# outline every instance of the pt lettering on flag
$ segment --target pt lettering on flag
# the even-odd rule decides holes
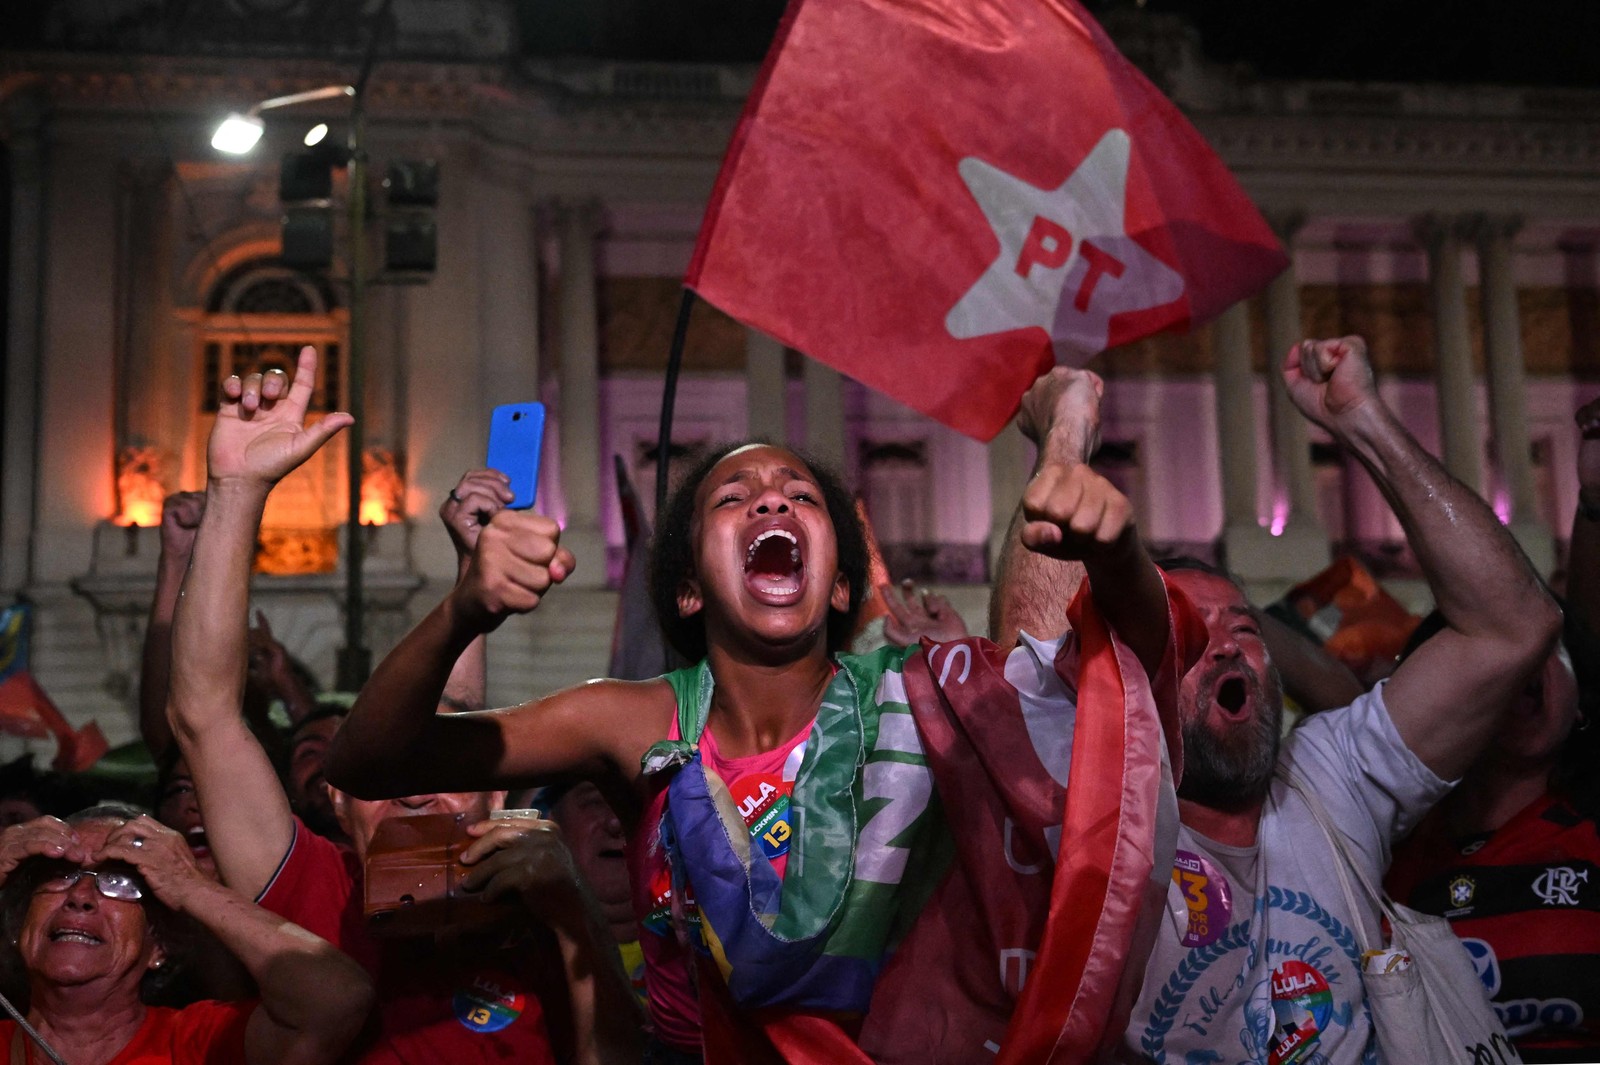
[[[1080,365],[1099,352],[1163,330],[1192,328],[1260,289],[1288,263],[1275,237],[1225,166],[1173,104],[1146,80],[1075,0],[997,0],[977,10],[966,0],[793,0],[724,159],[685,284],[731,315],[972,437],[989,440],[1009,421],[1031,380],[1057,361]]]

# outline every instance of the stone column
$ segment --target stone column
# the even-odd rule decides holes
[[[118,309],[120,383],[118,402],[121,406],[116,445],[158,446],[171,457],[182,450],[187,441],[174,433],[174,425],[185,422],[179,409],[187,405],[172,398],[186,395],[181,382],[182,368],[173,364],[166,333],[171,318],[172,220],[168,212],[170,167],[128,164],[122,178],[121,226],[124,239],[119,251],[119,283],[125,299]]]
[[[558,295],[560,329],[559,352],[560,419],[559,455],[562,488],[567,518],[561,541],[580,559],[595,560],[578,568],[568,583],[581,587],[599,587],[605,581],[605,545],[600,526],[599,495],[600,480],[598,338],[595,249],[598,207],[591,203],[567,203],[558,209],[559,270]]]
[[[492,403],[516,402],[538,398],[540,377],[539,269],[537,256],[538,228],[533,206],[521,189],[496,176],[480,178],[475,191],[480,200],[477,221],[477,273],[479,316],[484,363],[483,386]],[[587,310],[573,303],[571,311],[587,324],[583,350],[589,355],[577,355],[577,361],[587,361],[588,373],[595,374],[596,343],[593,283],[583,293],[573,292],[574,300],[587,299]],[[562,267],[563,323],[568,309],[565,266]],[[568,248],[563,244],[563,265]]]
[[[746,334],[746,358],[745,377],[746,383],[747,435],[767,438],[777,444],[788,444],[785,362],[785,348],[779,341],[756,329],[748,328]]]
[[[806,358],[804,362],[804,374],[806,433],[806,448],[818,458],[843,473],[849,472],[845,457],[845,428],[842,398],[842,377],[836,370],[814,359]]]
[[[42,100],[29,92],[14,96],[5,104],[11,184],[7,353],[5,364],[3,449],[0,453],[0,579],[0,595],[8,596],[25,588],[32,581],[38,451],[41,320],[43,307],[44,247],[44,181],[46,161],[41,129],[44,119]]]
[[[1480,220],[1476,228],[1480,282],[1480,295],[1492,425],[1496,459],[1510,502],[1510,528],[1540,573],[1548,575],[1555,565],[1553,537],[1539,512],[1530,449],[1523,356],[1520,339],[1520,318],[1513,264],[1513,238],[1521,223],[1517,218],[1489,217]]]
[[[1212,325],[1215,362],[1215,395],[1225,537],[1234,529],[1259,529],[1257,510],[1257,459],[1250,344],[1250,325],[1247,303],[1238,303],[1224,311]]]
[[[1482,442],[1478,422],[1470,334],[1461,265],[1461,240],[1454,219],[1431,217],[1419,225],[1419,235],[1427,249],[1433,314],[1443,463],[1449,472],[1478,493],[1482,493]]]
[[[1215,372],[1214,384],[1223,509],[1222,545],[1225,564],[1244,583],[1246,593],[1259,601],[1274,599],[1293,582],[1308,575],[1308,561],[1287,549],[1283,539],[1273,537],[1260,523],[1258,511],[1258,454],[1257,417],[1254,403],[1249,304],[1242,302],[1227,309],[1212,325]]]
[[[1273,218],[1274,227],[1291,259],[1290,266],[1270,283],[1266,293],[1266,319],[1271,432],[1275,467],[1275,505],[1288,508],[1277,538],[1280,548],[1293,558],[1286,558],[1286,576],[1314,574],[1330,562],[1327,530],[1321,525],[1306,421],[1291,401],[1282,377],[1285,358],[1292,346],[1305,338],[1298,281],[1293,262],[1293,238],[1305,220],[1302,214],[1284,215]]]

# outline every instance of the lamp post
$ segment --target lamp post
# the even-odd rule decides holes
[[[337,683],[339,690],[358,691],[371,672],[371,653],[364,640],[363,536],[360,521],[364,444],[366,298],[369,281],[367,262],[367,159],[364,99],[377,36],[375,31],[366,51],[358,79],[354,85],[332,85],[262,101],[243,114],[229,114],[212,138],[213,148],[234,154],[248,153],[265,131],[261,112],[310,102],[347,97],[352,101],[347,169],[349,302],[348,381],[347,407],[355,422],[346,432],[348,509],[345,525],[345,641],[337,655]]]
[[[347,197],[348,201],[350,244],[348,260],[350,291],[349,317],[348,404],[355,423],[348,429],[348,508],[346,529],[345,643],[337,655],[337,685],[341,691],[358,691],[371,673],[371,653],[364,640],[364,595],[363,580],[364,544],[360,524],[365,429],[365,350],[367,267],[366,261],[367,169],[364,93],[372,62],[372,50],[369,46],[358,80],[352,105]]]

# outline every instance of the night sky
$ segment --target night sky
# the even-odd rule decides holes
[[[1146,0],[1148,10],[1183,13],[1199,28],[1205,53],[1215,61],[1242,64],[1270,78],[1447,82],[1600,87],[1600,0]],[[611,60],[754,62],[762,57],[785,5],[783,0],[514,0],[525,53],[536,56],[581,56]],[[50,4],[0,2],[0,48],[35,44]],[[191,8],[187,0],[151,4],[157,19],[182,22]],[[1137,0],[1084,0],[1094,13],[1133,5]],[[299,0],[302,5],[330,0]]]
[[[1600,0],[1148,0],[1148,10],[1185,13],[1200,31],[1205,52],[1216,61],[1245,64],[1268,78],[1423,81],[1600,87]],[[762,56],[784,6],[781,0],[616,0],[587,3],[521,0],[520,9],[527,50],[533,55],[586,54],[608,58],[652,60],[752,61]],[[1099,14],[1130,0],[1089,0],[1087,7]]]
[[[1514,84],[1550,86],[1600,86],[1600,2],[1586,0],[1271,0],[1149,0],[1149,9],[1182,12],[1199,28],[1206,53],[1216,61],[1248,63],[1264,77]],[[1090,6],[1101,10],[1112,5],[1101,3]]]

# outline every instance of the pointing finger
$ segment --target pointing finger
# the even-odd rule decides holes
[[[318,357],[315,348],[309,344],[300,349],[297,360],[296,372],[288,394],[288,404],[292,411],[301,416],[309,409],[317,379]]]

